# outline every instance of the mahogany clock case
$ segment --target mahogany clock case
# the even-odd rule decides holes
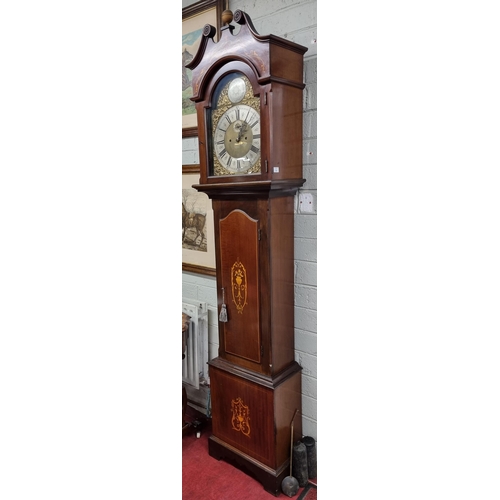
[[[200,182],[193,187],[211,197],[214,216],[216,276],[219,317],[219,354],[209,362],[213,434],[209,440],[210,456],[229,461],[260,481],[268,492],[278,496],[283,478],[289,474],[290,456],[290,423],[297,411],[294,432],[295,439],[301,438],[301,368],[294,358],[294,197],[305,181],[302,176],[303,56],[307,48],[273,35],[264,36],[257,33],[248,14],[237,10],[233,18],[240,26],[239,32],[233,34],[234,26],[223,27],[218,43],[214,41],[215,27],[206,24],[198,52],[187,67],[192,70],[193,98],[197,115],[200,162]],[[243,141],[241,134],[214,132],[214,125],[233,105],[221,103],[219,97],[227,88],[224,84],[237,76],[245,82],[251,108],[258,114],[259,124]],[[234,140],[248,149],[250,144],[259,151],[259,158],[251,157],[252,167],[239,168],[230,163],[225,171],[217,166],[225,152],[221,146],[215,147],[214,137],[220,142]],[[241,117],[227,113],[229,125]],[[252,133],[260,136],[258,142],[252,139]],[[242,127],[252,127],[253,120]],[[238,151],[230,145],[228,151]]]

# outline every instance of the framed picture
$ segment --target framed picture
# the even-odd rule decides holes
[[[215,276],[215,252],[214,219],[211,201],[207,195],[191,187],[199,182],[200,174],[199,165],[183,165],[182,170],[182,267],[183,271]]]
[[[191,71],[184,66],[193,59],[197,52],[202,35],[203,29],[206,24],[210,24],[217,28],[216,40],[220,33],[222,12],[226,9],[227,4],[227,0],[202,0],[182,9],[182,133],[183,137],[197,137],[197,123],[194,103],[190,99],[193,94],[191,83]]]

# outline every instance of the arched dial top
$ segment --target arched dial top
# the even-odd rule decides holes
[[[218,176],[252,174],[259,174],[261,170],[261,133],[260,110],[260,98],[254,96],[251,84],[247,77],[241,72],[235,71],[224,76],[218,83],[212,98],[211,117],[212,170],[209,175]]]

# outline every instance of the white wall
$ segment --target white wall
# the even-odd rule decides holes
[[[302,213],[296,210],[295,221],[295,358],[302,367],[302,415],[303,433],[317,439],[317,254],[317,221],[316,212],[317,182],[317,89],[316,0],[309,1],[291,0],[269,0],[261,2],[247,0],[235,1],[229,0],[229,7],[233,12],[239,8],[249,14],[257,31],[261,34],[274,34],[308,47],[304,60],[304,81],[306,85],[304,90],[303,161],[303,175],[306,181],[300,192],[312,193],[313,199],[313,213]],[[209,305],[209,358],[217,357],[218,352],[217,299],[215,285],[215,278],[189,273],[182,273],[183,298],[206,301]],[[195,164],[199,162],[197,139],[187,138],[183,140],[182,164]],[[204,403],[206,395],[203,391],[197,394],[188,390],[188,398]],[[183,7],[195,3],[183,0]]]

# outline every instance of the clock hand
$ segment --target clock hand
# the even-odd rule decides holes
[[[247,130],[247,126],[246,122],[242,122],[237,138],[237,142],[240,142],[242,133],[243,133]]]

